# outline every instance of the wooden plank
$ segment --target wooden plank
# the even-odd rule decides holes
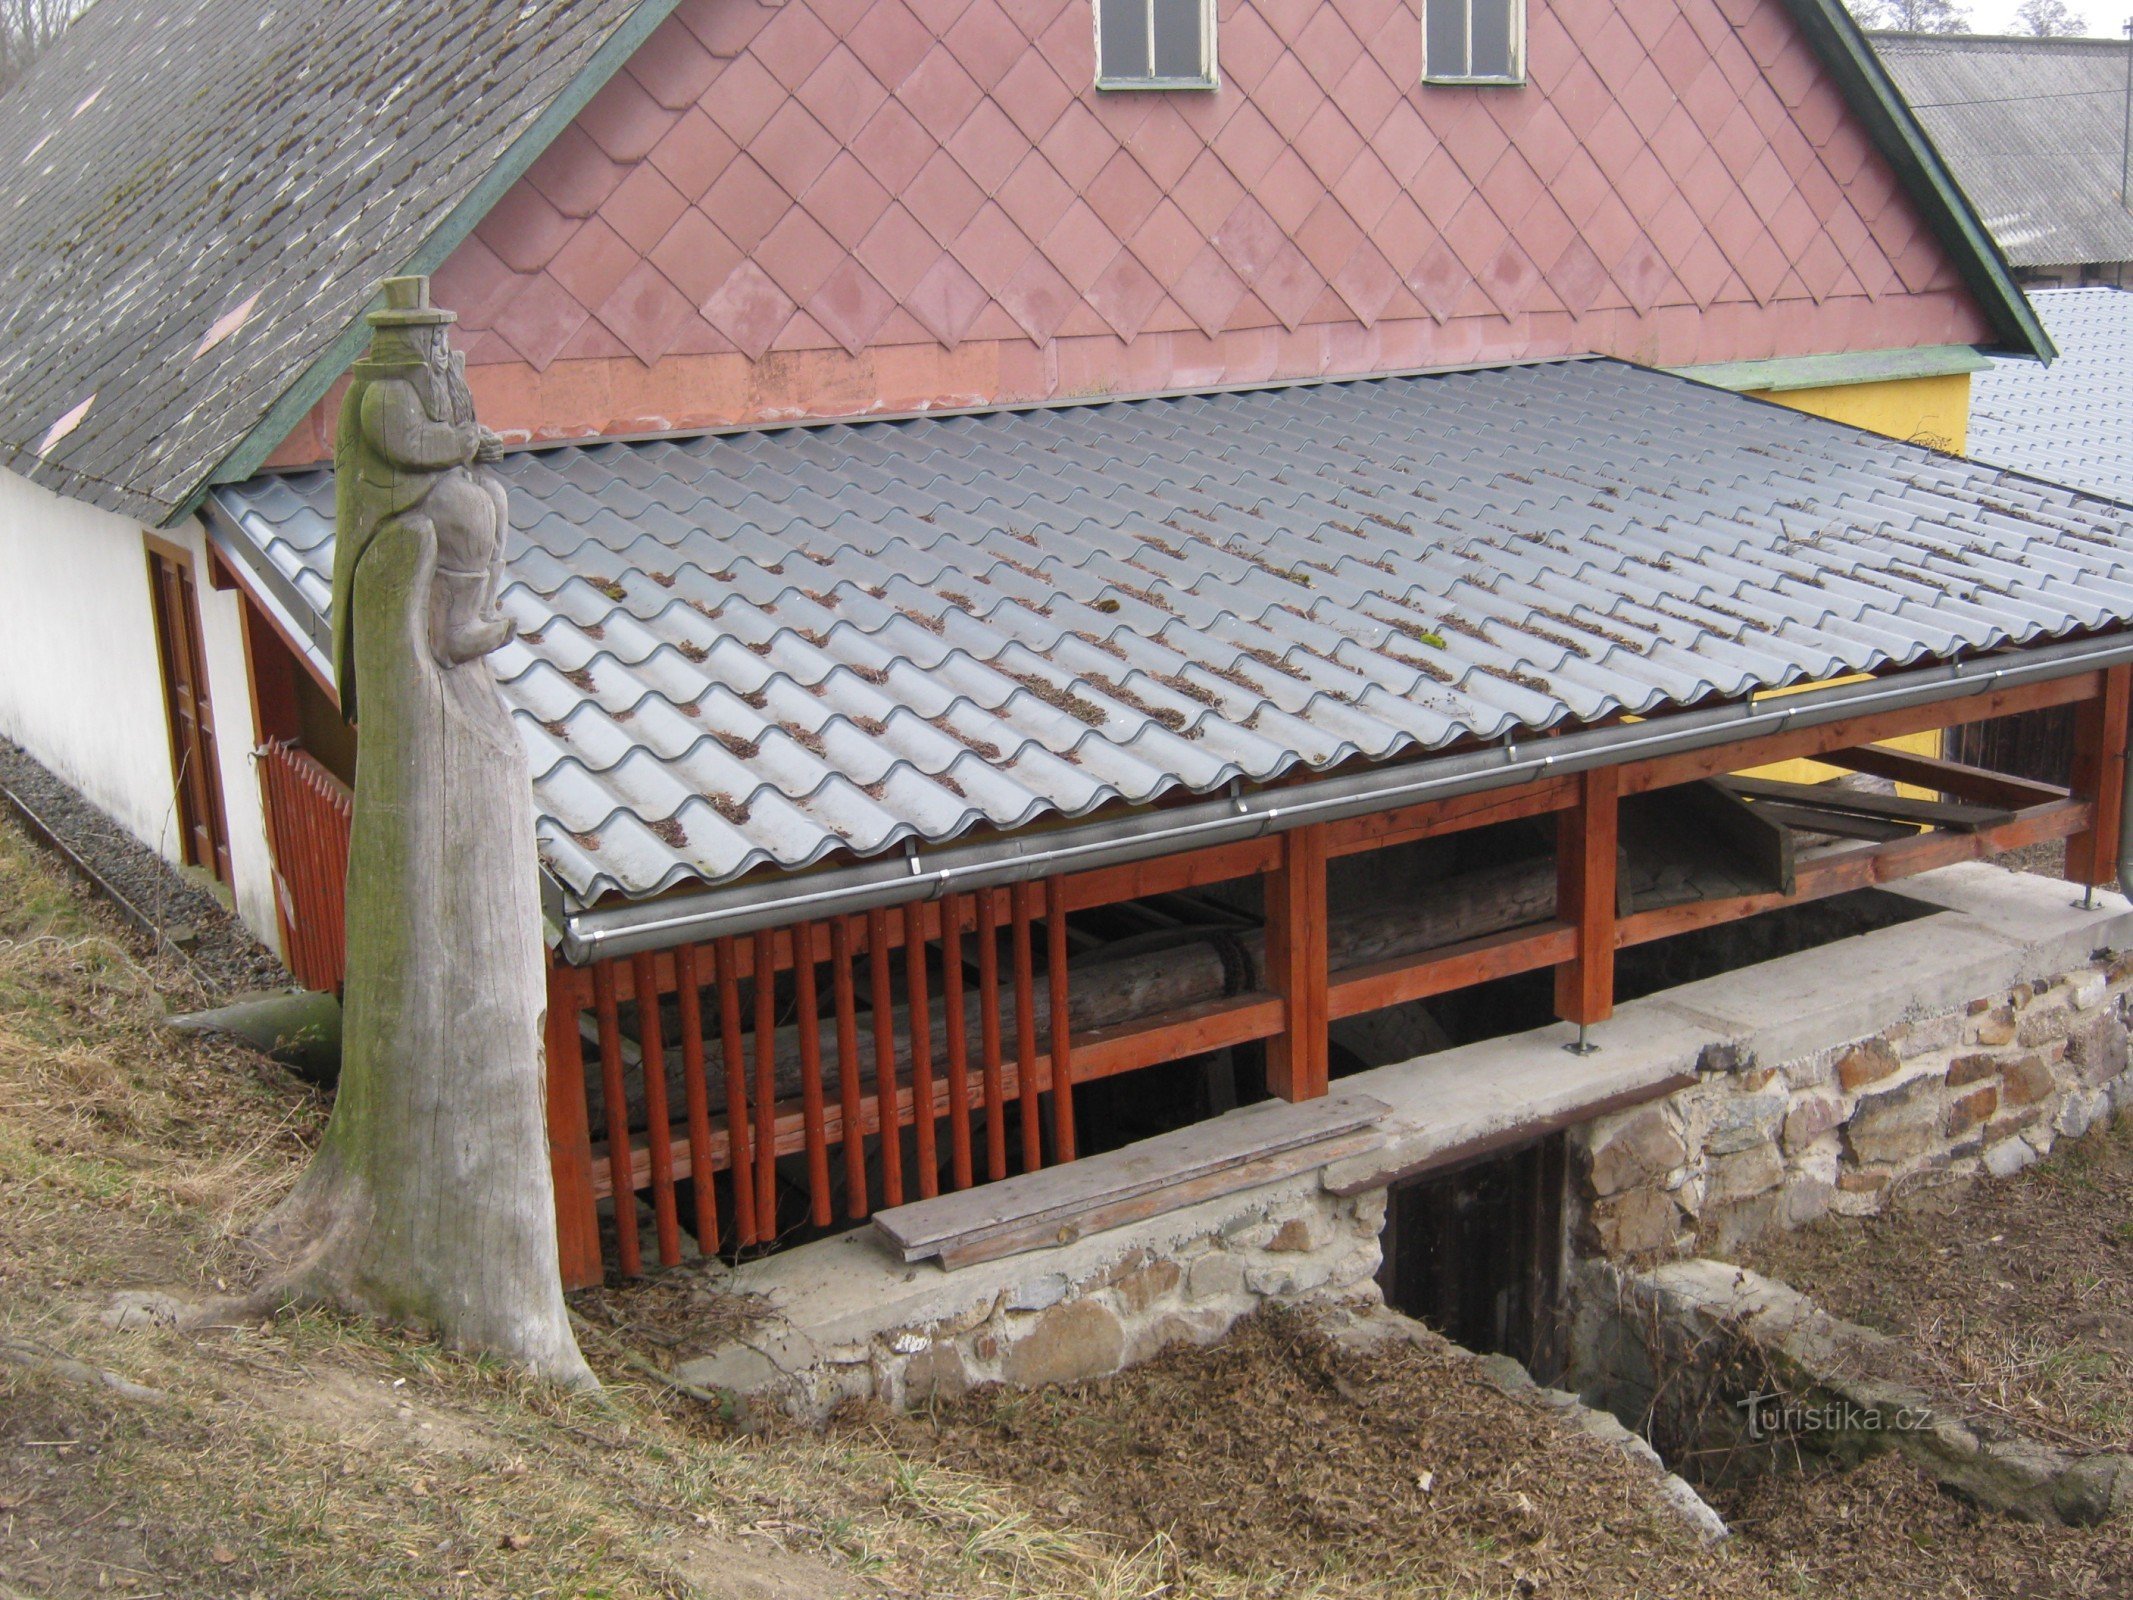
[[[554,1189],[561,1274],[566,1289],[585,1288],[602,1282],[603,1272],[595,1196],[584,1065],[577,1007],[558,1003],[552,990],[544,1027],[547,1088],[547,1114],[552,1183]]]
[[[1900,736],[2089,699],[2100,691],[2100,674],[2089,671],[1957,699],[1874,713],[1628,764],[1621,768],[1623,794],[1640,793],[1800,757],[1819,757],[1824,751],[1870,744]],[[1662,718],[1649,724],[1656,730],[1665,727]]]
[[[1911,837],[1923,828],[1923,824],[1822,809],[1772,800],[1757,800],[1750,809],[1761,818],[1786,830],[1824,834],[1834,837],[1881,842]]]
[[[1730,775],[1714,781],[1718,788],[1753,801],[1775,801],[1822,810],[1842,811],[1870,817],[1969,831],[2010,821],[2014,813],[2004,808],[1980,806],[1963,802],[1946,802],[1872,793],[1830,785],[1794,783]]]
[[[934,1111],[934,1083],[928,967],[928,946],[923,937],[920,908],[914,904],[904,907],[907,1013],[910,1037],[918,1191],[922,1199],[939,1193],[939,1165],[937,1149],[937,1121]]]
[[[1272,1093],[1288,1101],[1303,1101],[1326,1094],[1329,1076],[1326,838],[1323,826],[1304,826],[1283,835],[1283,866],[1266,878],[1265,969],[1270,987],[1284,1000],[1287,1009],[1284,1030],[1270,1041],[1266,1053],[1267,1084]]]
[[[2070,791],[2056,786],[1953,761],[1881,745],[1863,745],[1823,753],[1819,758],[1827,764],[1951,795],[1973,803],[2016,811],[2068,798]]]
[[[861,1064],[857,1039],[855,986],[852,968],[851,934],[854,918],[838,917],[831,923],[830,938],[842,1125],[847,1130],[858,1130],[862,1124]],[[857,1221],[869,1214],[869,1194],[863,1136],[854,1135],[841,1140],[845,1160],[848,1215]]]
[[[1271,871],[1279,862],[1280,840],[1263,838],[1139,861],[1121,866],[1062,876],[1064,907],[1070,911],[1182,891]]]
[[[701,976],[697,964],[698,947],[686,946],[675,951],[679,987],[677,998],[683,1060],[684,1094],[688,1133],[689,1162],[700,1249],[707,1255],[719,1251],[721,1230],[711,1149],[708,1079],[704,1048],[704,1025],[701,1003]]]
[[[956,1189],[970,1188],[974,1181],[968,1051],[968,1020],[961,941],[962,907],[952,904],[944,921],[942,939],[942,969],[945,1011],[952,1182]]]
[[[1008,1174],[1005,1121],[1006,1108],[1002,1069],[1001,1008],[998,974],[998,934],[995,901],[989,895],[979,900],[977,926],[981,1070],[986,1120],[988,1172],[995,1182]]]
[[[777,1098],[775,980],[775,932],[765,929],[754,934],[754,1032],[756,1119],[754,1144],[759,1156],[755,1163],[756,1218],[759,1241],[768,1242],[776,1238],[777,1230],[775,1140],[775,1109]]]
[[[1016,884],[1012,900],[1011,943],[1017,1029],[1016,1068],[1020,1100],[1023,1166],[1025,1173],[1039,1169],[1043,1163],[1039,1102],[1032,941],[1032,884]]]
[[[901,1127],[902,1098],[897,1081],[894,1039],[894,1019],[889,962],[889,919],[885,909],[876,908],[866,913],[871,1009],[870,1026],[875,1058],[875,1098],[882,1117],[880,1149],[885,1201],[890,1207],[904,1203]]]
[[[619,1266],[624,1276],[636,1276],[643,1270],[635,1200],[637,1184],[633,1172],[615,987],[613,962],[600,962],[593,969],[595,1009],[608,1117],[609,1194],[613,1195]]]
[[[728,1166],[731,1176],[738,1244],[745,1246],[758,1242],[760,1236],[757,1225],[746,1072],[743,1055],[738,983],[738,940],[729,936],[716,942],[715,953],[722,1058],[727,1095],[725,1110],[729,1142]]]
[[[818,1227],[828,1227],[834,1219],[826,1134],[826,1117],[821,1060],[819,1000],[812,924],[803,923],[794,930],[796,1010],[801,1052],[803,1108],[812,1221]]]
[[[1390,847],[1478,827],[1540,815],[1566,808],[1576,800],[1576,783],[1573,777],[1560,776],[1522,785],[1409,806],[1326,824],[1327,855],[1336,857]]]
[[[1850,847],[1811,857],[1800,864],[1797,891],[1793,896],[1765,894],[1694,903],[1639,913],[1616,925],[1618,948],[1728,923],[1756,913],[1856,889],[1874,886],[1957,862],[1977,859],[2080,831],[2090,813],[2085,801],[2067,800],[2027,811],[2006,825],[1970,834],[1939,830],[1887,845]]]
[[[951,1243],[981,1237],[1005,1227],[1058,1223],[1119,1199],[1158,1190],[1213,1171],[1375,1124],[1389,1108],[1369,1095],[1342,1094],[1299,1104],[1270,1100],[1072,1164],[1025,1174],[966,1192],[876,1213],[874,1226],[909,1261],[925,1259]]]
[[[1002,1230],[985,1238],[943,1249],[936,1259],[944,1270],[952,1270],[1033,1250],[1067,1244],[1094,1233],[1178,1211],[1227,1195],[1251,1190],[1358,1155],[1373,1147],[1381,1136],[1374,1127],[1367,1127],[1213,1171],[1162,1189],[1109,1201],[1060,1223],[1031,1224]]]
[[[2066,877],[2085,886],[2109,883],[2116,878],[2128,729],[2129,687],[2133,687],[2133,665],[2110,668],[2104,675],[2103,693],[2077,707],[2075,722],[2075,750],[2071,776],[2071,793],[2093,805],[2089,826],[2069,837],[2066,854]]]
[[[1576,954],[1556,968],[1555,1010],[1565,1020],[1584,1025],[1606,1020],[1613,1011],[1615,928],[1617,920],[1618,768],[1596,768],[1580,774],[1581,803],[1559,814],[1557,857],[1558,887],[1558,920],[1569,922],[1578,930]]]
[[[1077,1081],[1091,1081],[1272,1036],[1283,1028],[1287,1009],[1278,996],[1250,994],[1205,1002],[1107,1028],[1091,1030],[1078,1036],[1074,1043],[1074,1070]]]
[[[1414,956],[1403,956],[1334,972],[1329,993],[1329,1016],[1339,1019],[1434,996],[1498,978],[1558,964],[1576,956],[1578,931],[1569,922],[1554,921],[1508,930]]]
[[[1076,1131],[1074,1113],[1074,1085],[1068,990],[1069,980],[1066,915],[1060,881],[1054,877],[1045,882],[1049,1008],[1050,1080],[1055,1161],[1072,1162],[1076,1154]]]
[[[656,995],[638,1004],[638,1032],[645,1088],[648,1128],[663,1129],[671,1127],[666,1088],[665,1053],[660,1021],[660,1007]],[[675,1183],[669,1140],[654,1138],[649,1141],[651,1189],[658,1256],[662,1267],[680,1264],[679,1229]],[[647,956],[634,957],[639,994],[647,993],[649,981]]]

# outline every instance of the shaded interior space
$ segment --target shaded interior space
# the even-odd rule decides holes
[[[1559,1132],[1512,1150],[1393,1185],[1389,1192],[1378,1282],[1388,1305],[1423,1322],[1470,1351],[1510,1355],[1543,1384],[1554,1383],[1565,1367],[1561,1289],[1564,1245],[1565,1138]]]

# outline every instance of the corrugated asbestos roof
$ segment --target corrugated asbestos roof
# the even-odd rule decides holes
[[[2133,513],[2059,489],[1648,370],[1595,360],[1197,396],[530,451],[508,457],[514,531],[505,604],[525,632],[493,660],[531,754],[544,860],[581,902],[924,842],[1366,758],[1374,759],[2112,625],[2133,617]],[[320,613],[329,602],[331,475],[314,471],[216,491],[221,515]]]
[[[2133,292],[2109,288],[2034,291],[2031,298],[2062,354],[2050,367],[2024,360],[1999,360],[1972,379],[1972,406],[1967,448],[1971,456],[2133,504]]]
[[[2133,216],[2120,199],[2127,75],[2127,46],[2118,40],[1885,34],[1871,36],[1883,61],[2009,260],[2020,267],[2133,260]]]
[[[377,280],[419,262],[452,211],[513,160],[521,168],[556,129],[543,115],[598,86],[584,80],[611,39],[625,45],[642,0],[391,0],[97,0],[0,102],[0,466],[93,505],[163,523],[370,303]]]

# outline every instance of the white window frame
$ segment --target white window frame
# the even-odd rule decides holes
[[[1103,0],[1092,0],[1095,46],[1096,88],[1103,91],[1161,91],[1218,89],[1220,85],[1216,39],[1216,0],[1200,0],[1202,60],[1199,76],[1123,78],[1106,76],[1103,69]],[[1147,19],[1149,59],[1154,60],[1152,0],[1141,0]]]
[[[1476,0],[1423,0],[1422,24],[1423,80],[1427,84],[1479,86],[1520,86],[1526,82],[1526,0],[1509,0],[1512,54],[1511,71],[1504,75],[1433,71],[1429,56],[1429,7],[1451,5],[1463,9],[1467,15],[1468,59],[1458,64],[1463,67],[1471,62],[1472,8]]]

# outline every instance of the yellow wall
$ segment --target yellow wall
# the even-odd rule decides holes
[[[1966,446],[1971,374],[1960,374],[1902,379],[1818,388],[1759,392],[1756,397],[1902,440],[1960,454]]]
[[[1906,441],[1960,454],[1965,447],[1970,394],[1969,373],[1818,388],[1763,392],[1756,397]],[[1798,783],[1816,783],[1840,775],[1840,769],[1803,758],[1755,769],[1748,775]],[[1942,738],[1937,730],[1885,741],[1893,747],[1933,756],[1941,754]]]

